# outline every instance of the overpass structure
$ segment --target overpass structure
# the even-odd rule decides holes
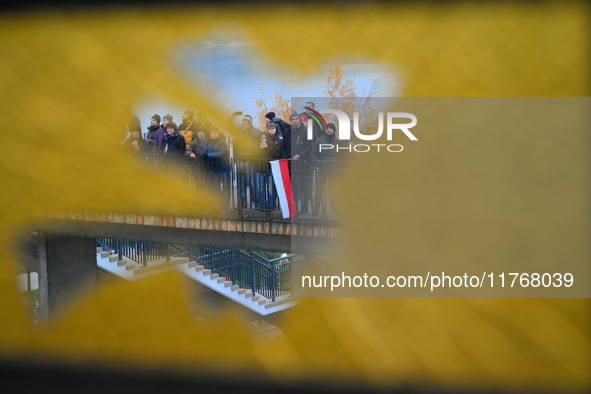
[[[49,321],[51,315],[59,311],[72,299],[96,286],[97,271],[110,266],[113,274],[126,277],[114,272],[131,271],[148,268],[151,264],[139,261],[134,262],[137,266],[130,268],[134,264],[120,263],[125,260],[120,252],[102,245],[103,250],[99,251],[98,239],[109,239],[118,240],[127,244],[135,242],[182,245],[189,247],[215,248],[219,250],[284,252],[290,254],[304,256],[321,255],[338,251],[346,239],[346,233],[342,226],[322,224],[312,219],[281,220],[271,221],[213,217],[191,217],[166,214],[142,214],[115,212],[62,212],[48,215],[31,227],[20,246],[23,266],[39,274],[39,294],[43,321]],[[255,288],[256,279],[241,279],[235,274],[226,278],[215,270],[221,266],[209,264],[209,258],[188,252],[183,256],[188,259],[175,267],[196,281],[213,291],[239,303],[262,316],[285,309],[285,305],[279,308],[272,308],[280,304],[293,304],[289,294],[281,300],[269,295],[264,295]],[[273,279],[275,284],[281,281],[274,272],[258,282],[268,287]],[[267,269],[263,261],[261,271]],[[109,256],[104,255],[109,250]]]

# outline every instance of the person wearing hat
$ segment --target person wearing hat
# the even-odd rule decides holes
[[[160,145],[159,149],[159,153],[164,156],[167,157],[179,156],[184,155],[186,148],[186,144],[184,138],[178,131],[178,126],[173,122],[167,122],[167,134],[165,134]]]
[[[170,114],[168,114],[163,117],[162,122],[162,126],[157,132],[154,138],[153,143],[153,153],[155,154],[157,153],[161,143],[164,136],[167,132],[166,130],[168,122],[172,122],[173,118]]]
[[[276,123],[278,125],[280,134],[283,135],[287,133],[290,127],[290,124],[286,122],[282,119],[276,116],[275,112],[268,112],[265,116],[265,123],[267,124],[270,122]]]
[[[142,138],[140,126],[135,124],[130,127],[131,136],[127,140],[124,145],[125,149],[133,153],[145,153],[147,150],[147,146],[143,138]]]
[[[147,127],[148,132],[147,133],[145,139],[148,143],[148,144],[152,145],[156,134],[161,127],[160,125],[161,117],[157,114],[156,114],[152,116],[149,127]]]
[[[131,131],[130,131],[132,126],[139,126],[140,128],[140,133],[141,131],[141,123],[138,117],[134,114],[130,114],[130,118],[126,124],[125,138],[121,141],[122,146],[131,136]]]
[[[268,123],[269,121],[273,121],[273,120],[276,116],[277,115],[273,112],[267,112],[269,113],[265,114],[265,122]]]

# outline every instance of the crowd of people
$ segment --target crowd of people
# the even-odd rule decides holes
[[[334,144],[338,127],[334,124],[321,122],[313,112],[314,102],[307,102],[303,113],[293,112],[287,121],[270,112],[265,115],[265,123],[260,129],[254,125],[252,116],[234,112],[231,116],[232,123],[240,115],[242,123],[233,130],[220,129],[211,123],[203,113],[187,110],[183,113],[180,124],[176,124],[172,115],[168,114],[161,118],[158,114],[153,115],[146,132],[142,133],[140,122],[135,115],[128,124],[127,134],[122,143],[126,151],[148,156],[155,156],[163,161],[182,158],[197,169],[206,171],[213,185],[220,190],[226,204],[230,202],[230,186],[234,180],[243,208],[249,202],[261,211],[280,209],[269,161],[288,158],[293,191],[298,213],[307,213],[310,206],[313,214],[318,214],[321,209],[335,210],[334,204],[327,202],[327,184],[335,162],[341,159],[336,157],[338,153],[333,149],[321,149],[320,144]],[[312,122],[313,138],[308,140],[308,122]]]

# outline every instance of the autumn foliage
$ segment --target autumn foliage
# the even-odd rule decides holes
[[[379,101],[376,97],[382,87],[382,82],[378,79],[373,80],[369,89],[365,89],[359,94],[354,80],[346,77],[340,64],[330,67],[330,71],[326,78],[326,84],[323,96],[332,98],[329,103],[330,108],[338,109],[346,113],[353,122],[355,112],[360,113],[359,125],[360,129],[368,127],[376,118]],[[278,117],[288,121],[291,113],[296,109],[292,105],[291,99],[294,92],[295,77],[284,78],[280,87],[269,94],[268,88],[262,79],[261,86],[253,95],[255,106],[258,110],[256,117],[260,125],[265,125],[264,117],[267,112],[275,112]],[[328,114],[324,117],[328,121],[335,121],[334,115]]]
[[[382,82],[378,79],[374,79],[369,89],[365,89],[358,97],[357,91],[358,89],[355,85],[355,81],[345,76],[340,65],[340,63],[332,67],[327,77],[327,83],[324,95],[331,98],[329,104],[330,108],[341,110],[348,115],[352,126],[354,121],[354,114],[358,112],[359,116],[358,122],[360,131],[372,127],[377,118],[377,109],[379,102],[376,96],[382,88]],[[324,117],[328,121],[336,122],[336,118],[333,114],[329,114]]]
[[[291,113],[296,109],[292,107],[291,100],[291,96],[294,92],[293,88],[295,83],[295,77],[283,78],[281,87],[279,89],[275,89],[272,94],[268,94],[268,89],[265,85],[263,80],[261,80],[261,86],[253,96],[255,100],[255,106],[258,110],[256,117],[259,125],[265,125],[264,117],[269,112],[275,112],[278,117],[288,121]]]

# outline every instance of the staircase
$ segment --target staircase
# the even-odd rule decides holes
[[[281,311],[296,305],[297,301],[288,294],[276,296],[274,300],[249,288],[244,288],[209,268],[201,261],[192,260],[188,257],[172,257],[158,259],[150,261],[149,265],[141,264],[123,255],[119,258],[119,254],[113,254],[109,251],[104,251],[102,247],[97,247],[97,263],[98,267],[126,280],[135,280],[161,271],[165,269],[177,269],[187,276],[204,286],[236,302],[259,315],[264,316]]]

